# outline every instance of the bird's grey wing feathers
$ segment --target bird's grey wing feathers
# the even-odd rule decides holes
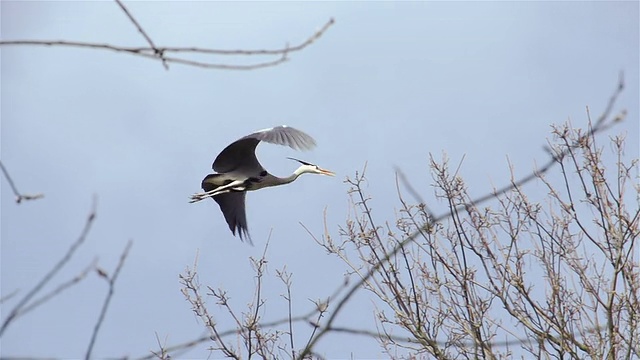
[[[248,231],[245,208],[245,200],[246,192],[229,192],[213,196],[213,198],[218,204],[232,233],[239,236],[241,240],[246,240],[251,244],[253,244]]]
[[[289,126],[283,125],[284,126],[279,126],[268,129],[261,130],[245,137],[246,138],[255,138],[262,141],[279,145],[288,146],[296,150],[310,150],[316,145],[315,141],[312,137],[305,133]]]
[[[255,149],[259,142],[263,141],[274,144],[288,146],[296,150],[308,150],[312,148],[316,145],[315,140],[307,134],[294,128],[287,126],[278,126],[273,128],[261,130],[246,136],[236,141],[225,148],[216,158],[212,166],[215,171],[222,173],[237,170],[240,168],[256,172],[264,170],[258,161],[255,155]]]

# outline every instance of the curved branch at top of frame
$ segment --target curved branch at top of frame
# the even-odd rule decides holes
[[[301,51],[315,42],[336,22],[332,17],[318,30],[302,42],[292,46],[287,45],[281,48],[273,49],[238,49],[232,50],[192,47],[163,47],[154,45],[145,47],[137,47],[123,46],[111,44],[63,40],[0,40],[0,46],[24,45],[39,46],[59,46],[106,50],[155,59],[160,61],[164,64],[175,63],[209,69],[228,70],[251,70],[278,65],[287,61],[289,54]],[[225,56],[267,56],[276,57],[276,59],[245,64],[222,63],[210,61],[196,61],[183,57],[175,56],[180,53]]]

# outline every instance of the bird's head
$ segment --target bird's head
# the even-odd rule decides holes
[[[335,176],[335,173],[331,171],[324,169],[323,169],[316,165],[297,159],[289,157],[288,158],[288,159],[296,161],[302,164],[295,172],[299,175],[306,173],[319,174],[331,176]]]

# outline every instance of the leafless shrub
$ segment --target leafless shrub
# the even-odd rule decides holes
[[[551,146],[558,171],[545,174],[536,173],[537,180],[546,190],[545,194],[529,194],[512,178],[512,190],[496,197],[491,204],[481,208],[472,201],[462,178],[451,172],[447,160],[430,162],[437,197],[446,204],[448,215],[436,224],[424,204],[409,205],[400,195],[401,206],[394,224],[378,224],[374,218],[364,186],[364,173],[348,180],[354,214],[341,229],[339,241],[326,236],[322,245],[346,263],[353,274],[363,280],[362,286],[386,305],[375,310],[379,326],[377,339],[390,357],[397,357],[399,348],[410,358],[425,356],[441,359],[458,358],[505,358],[513,356],[534,356],[538,358],[587,358],[630,359],[640,356],[639,311],[640,281],[636,239],[639,234],[638,188],[632,184],[632,169],[638,170],[638,160],[623,161],[624,137],[618,136],[610,139],[611,149],[617,160],[615,164],[607,163],[592,131],[584,131],[565,125],[552,128],[555,141]],[[404,241],[417,235],[414,242]]]
[[[190,349],[201,343],[208,342],[212,343],[209,349],[215,357],[222,356],[235,359],[250,358],[255,356],[264,359],[296,358],[298,351],[295,347],[293,323],[309,323],[312,328],[310,339],[314,335],[320,320],[327,310],[328,304],[324,301],[315,301],[316,309],[303,316],[293,316],[291,311],[292,301],[292,274],[287,271],[285,267],[276,271],[276,277],[280,279],[285,286],[286,292],[281,296],[288,303],[288,314],[281,319],[273,322],[262,322],[263,308],[267,301],[262,294],[262,283],[266,274],[268,241],[260,258],[249,258],[255,274],[255,285],[253,298],[248,304],[246,308],[239,312],[230,305],[230,296],[226,290],[207,286],[208,292],[203,295],[202,288],[197,275],[197,258],[192,269],[187,269],[180,276],[182,287],[182,292],[191,306],[193,311],[202,321],[209,334],[203,338],[173,347],[162,347],[160,351],[153,353],[167,355],[172,351]],[[234,329],[222,331],[215,319],[222,316],[230,317],[235,325]],[[216,309],[206,303],[206,297],[215,300]],[[234,334],[235,338],[228,339]],[[215,312],[222,309],[222,313]]]

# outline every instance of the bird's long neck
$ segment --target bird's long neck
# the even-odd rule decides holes
[[[296,180],[299,176],[305,172],[304,167],[300,167],[294,171],[290,176],[282,178],[278,178],[279,185],[283,184],[287,184],[292,182]]]
[[[302,165],[301,167],[297,168],[293,173],[285,178],[281,179],[284,181],[283,184],[287,184],[294,181],[296,179],[301,175],[305,173],[304,168]]]
[[[257,190],[262,188],[283,185],[288,184],[294,181],[302,174],[306,172],[304,167],[300,167],[291,175],[287,177],[280,178],[273,175],[269,174],[264,178],[260,181],[251,183],[247,190]]]

